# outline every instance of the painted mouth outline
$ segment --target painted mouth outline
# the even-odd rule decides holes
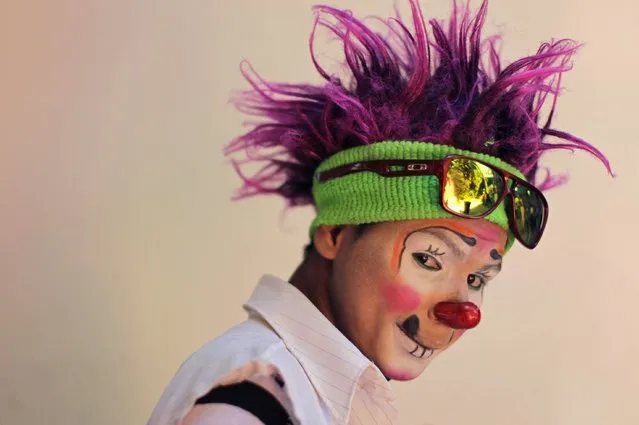
[[[426,353],[429,352],[427,359],[431,357],[436,349],[424,345],[411,336],[403,329],[401,325],[396,324],[400,331],[416,345],[415,349],[409,352],[413,356],[420,359],[423,359]],[[421,354],[415,354],[421,349]]]

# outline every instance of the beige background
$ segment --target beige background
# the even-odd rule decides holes
[[[220,154],[222,145],[241,130],[242,117],[226,103],[232,90],[246,87],[238,72],[239,60],[247,57],[266,78],[290,81],[317,81],[307,54],[307,37],[312,25],[311,0],[256,1],[65,0],[0,3],[0,262],[0,425],[66,424],[144,424],[162,390],[186,355],[244,317],[240,307],[262,272],[274,273],[286,278],[299,261],[311,210],[283,212],[279,199],[259,199],[232,204],[228,199],[239,182]],[[610,180],[601,165],[587,155],[554,154],[547,163],[572,173],[572,184],[549,194],[552,212],[546,238],[534,253],[518,247],[510,254],[504,274],[488,289],[482,325],[436,362],[418,382],[396,385],[405,424],[632,425],[639,424],[639,333],[637,264],[639,185],[637,128],[639,9],[635,1],[536,0],[532,1],[492,0],[489,12],[489,28],[504,31],[506,59],[535,51],[540,41],[553,37],[573,37],[586,43],[565,83],[557,124],[597,144],[607,153],[620,177]],[[360,15],[392,13],[391,0],[335,1],[330,4],[351,8]],[[449,1],[430,0],[423,4],[429,16],[447,17]]]

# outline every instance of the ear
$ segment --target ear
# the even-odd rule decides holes
[[[318,227],[314,234],[314,239],[313,239],[315,250],[324,258],[328,260],[334,260],[336,257],[345,239],[346,233],[346,226],[333,226],[323,225]]]

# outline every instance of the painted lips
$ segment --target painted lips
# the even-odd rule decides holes
[[[417,358],[422,359],[426,358],[427,359],[431,357],[434,352],[434,349],[425,346],[417,341],[407,333],[407,331],[400,325],[396,325],[402,334],[412,342],[415,346],[415,348],[408,352],[412,355]]]

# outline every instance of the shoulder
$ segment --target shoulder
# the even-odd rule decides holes
[[[257,319],[251,318],[231,328],[223,334],[207,343],[192,354],[183,362],[162,395],[152,415],[149,425],[162,424],[178,424],[199,398],[206,394],[214,387],[249,380],[257,379],[262,376],[270,377],[278,373],[278,364],[282,358],[288,360],[290,354],[279,337],[269,326]]]
[[[245,371],[252,374],[258,373],[259,363],[268,361],[271,353],[284,348],[284,344],[277,334],[266,324],[256,319],[249,319],[228,330],[223,334],[205,344],[187,358],[182,364],[175,375],[174,380],[188,380],[195,385],[201,380],[203,386],[207,386],[212,382],[220,381],[228,374],[253,364],[252,371]]]
[[[251,318],[234,326],[216,338],[208,342],[191,355],[184,363],[185,364],[203,359],[213,359],[219,361],[227,357],[235,357],[239,354],[246,356],[254,357],[259,356],[273,347],[282,343],[280,338],[267,324],[260,320]]]

